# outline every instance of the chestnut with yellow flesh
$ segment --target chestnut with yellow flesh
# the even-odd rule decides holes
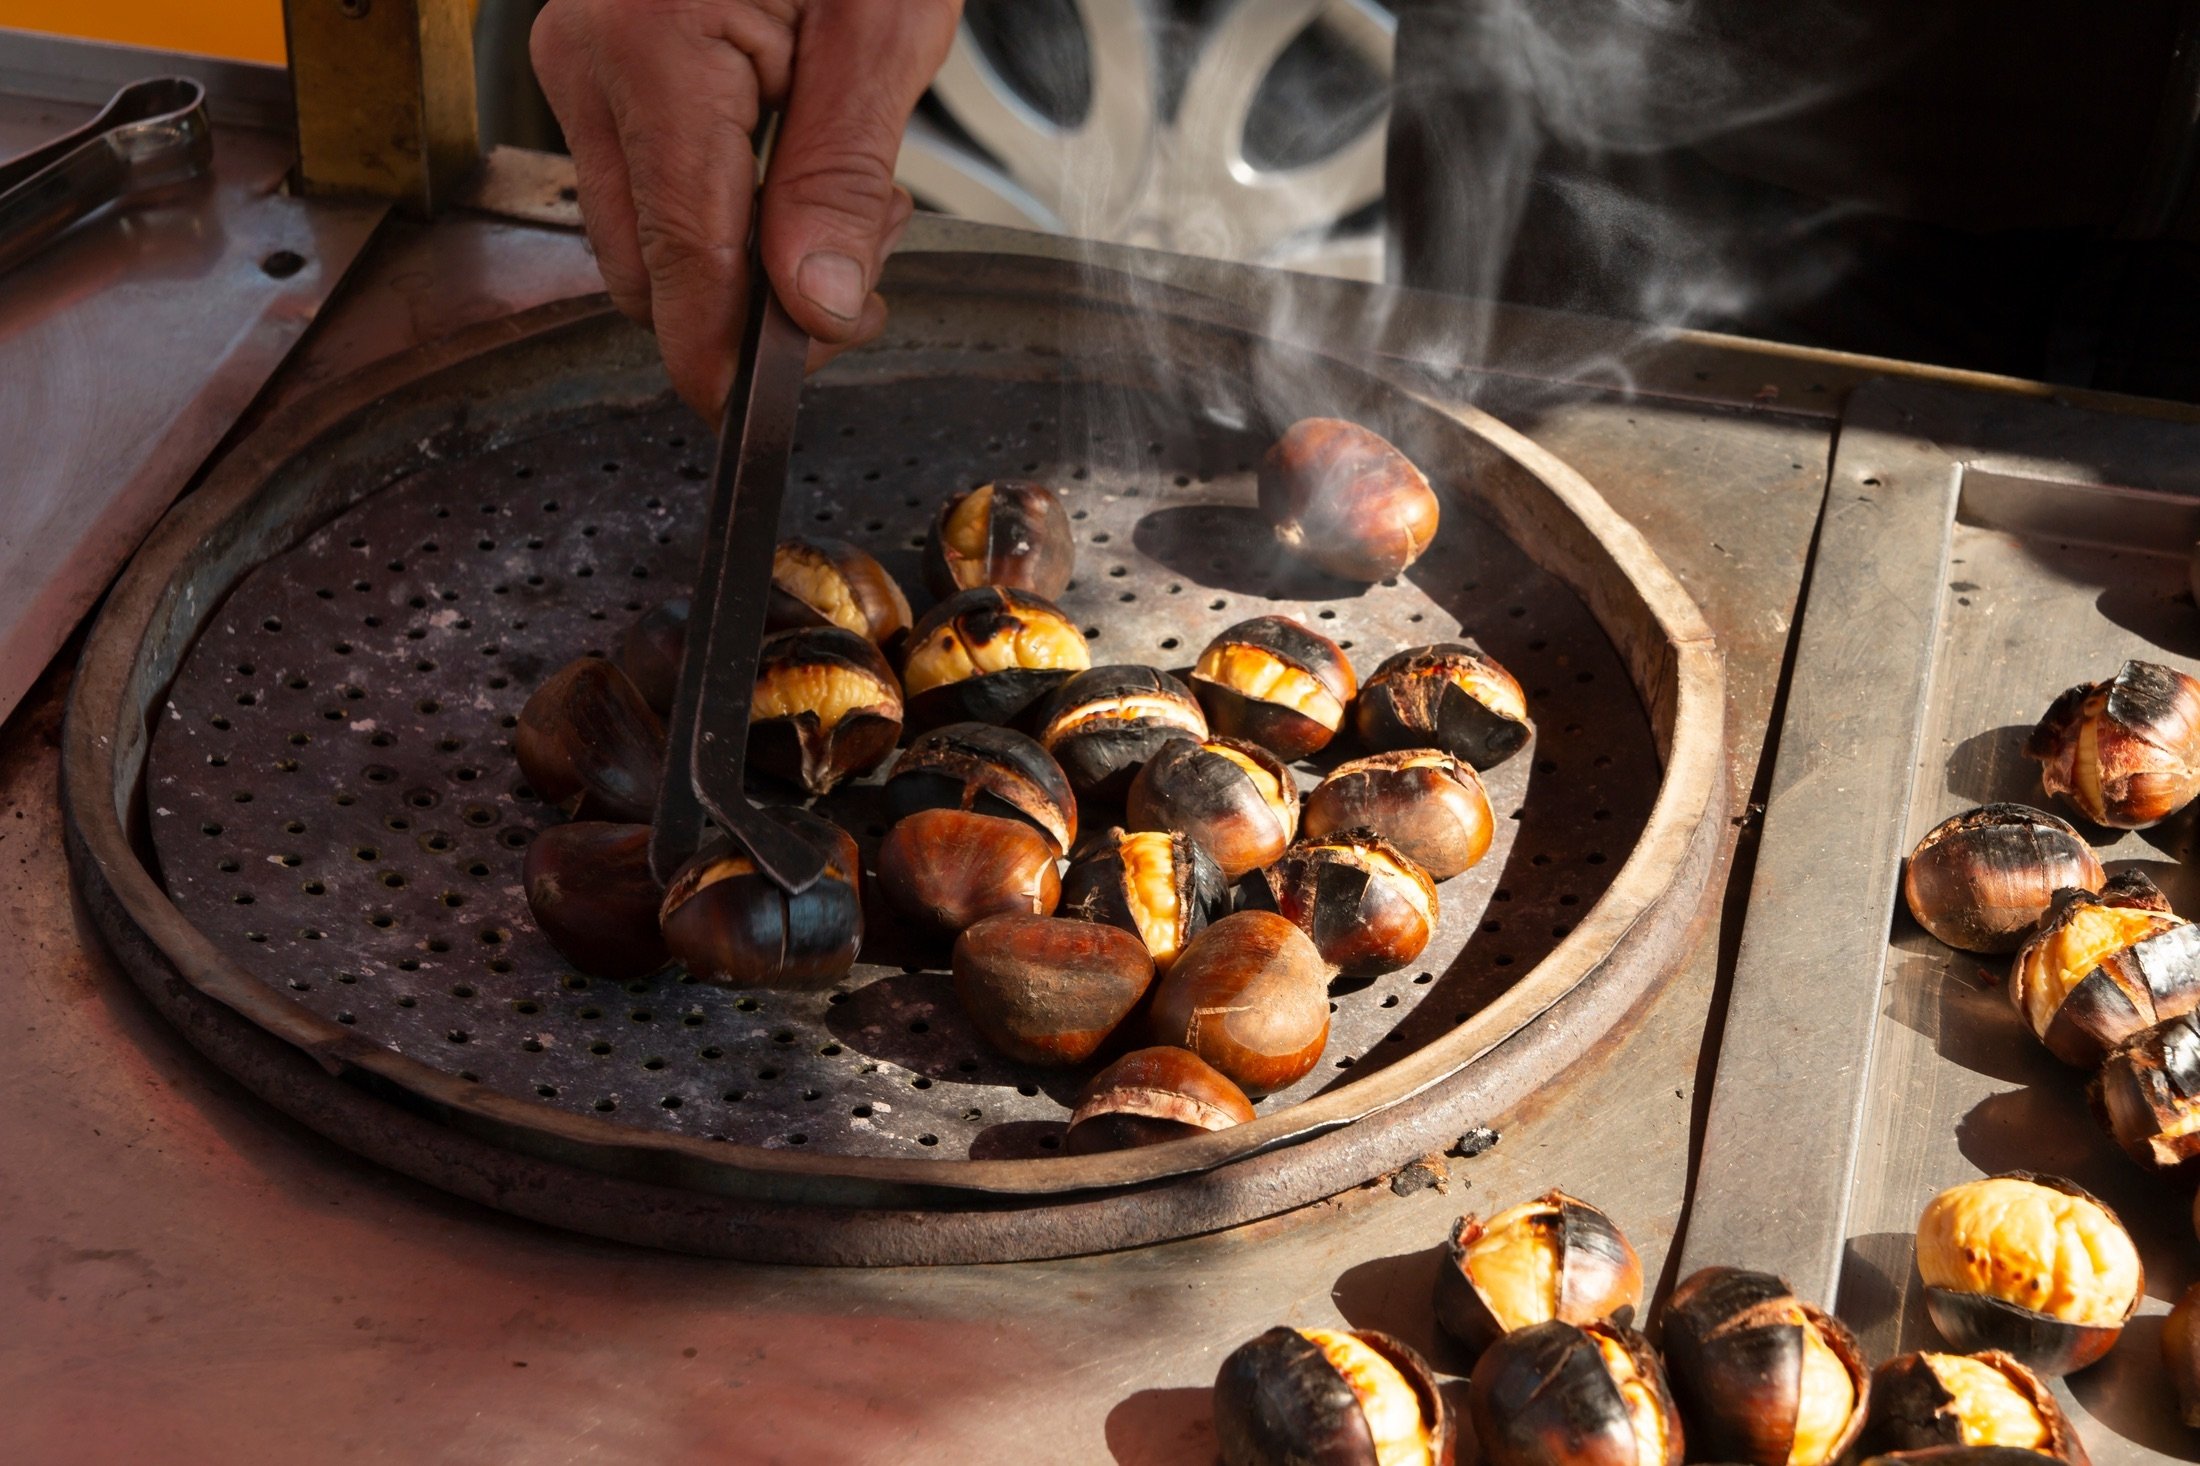
[[[1856,1387],[1848,1368],[1798,1306],[1786,1311],[1786,1320],[1801,1329],[1802,1359],[1793,1442],[1787,1456],[1788,1466],[1814,1466],[1831,1458],[1842,1443],[1855,1412]]]
[[[1503,1333],[1558,1316],[1560,1265],[1559,1208],[1550,1201],[1540,1200],[1519,1205],[1497,1215],[1467,1248],[1460,1265],[1482,1295]]]
[[[1428,1435],[1419,1397],[1398,1367],[1353,1334],[1327,1329],[1305,1329],[1300,1332],[1313,1343],[1352,1390],[1367,1421],[1379,1466],[1424,1466],[1431,1460]]]
[[[1166,673],[1144,665],[1116,664],[1091,668],[1064,681],[1041,713],[1040,741],[1057,760],[1080,797],[1099,800],[1118,800],[1139,768],[1168,741],[1206,739],[1209,729],[1200,705],[1185,686]]]
[[[909,634],[902,675],[910,723],[922,730],[961,720],[1005,724],[1023,716],[1068,678],[1092,665],[1085,637],[1053,604],[1033,594],[985,585],[954,594],[925,613]]]
[[[2046,1382],[2005,1352],[1987,1351],[1974,1356],[1941,1352],[1908,1353],[1887,1361],[1873,1373],[1871,1416],[1862,1448],[1867,1452],[1902,1452],[1957,1447],[2035,1451],[2073,1466],[2090,1466],[2082,1443]]]
[[[1131,782],[1125,805],[1127,823],[1138,830],[1177,830],[1192,836],[1213,858],[1226,877],[1233,879],[1273,862],[1288,845],[1297,820],[1297,788],[1277,757],[1256,745],[1218,738],[1199,743],[1181,739],[1167,743],[1146,762]]]
[[[1022,670],[1081,671],[1090,665],[1089,650],[1083,634],[1063,620],[1051,618],[1017,623],[1007,634],[973,642],[956,627],[941,628],[911,652],[905,667],[904,686],[912,695],[954,682],[998,672]]]
[[[1469,1411],[1484,1466],[1676,1466],[1684,1459],[1685,1435],[1657,1356],[1638,1332],[1608,1323],[1575,1324],[1552,1318],[1503,1334],[1482,1351],[1469,1380]]]
[[[1125,837],[1122,860],[1127,878],[1126,903],[1140,937],[1162,970],[1173,963],[1185,938],[1184,904],[1177,890],[1176,872],[1163,852],[1174,837],[1167,832],[1143,832]]]
[[[920,561],[926,585],[935,595],[946,597],[960,590],[989,585],[1028,591],[1048,598],[1062,593],[1074,567],[1074,543],[1069,518],[1057,495],[1040,484],[1007,480],[980,486],[948,500],[934,520]]]
[[[1211,646],[1195,665],[1194,677],[1224,685],[1249,698],[1279,704],[1334,729],[1342,720],[1345,705],[1311,674],[1264,649],[1238,644]]]
[[[1509,672],[1474,648],[1455,642],[1408,648],[1385,660],[1367,682],[1355,704],[1355,724],[1363,741],[1376,750],[1436,749],[1467,761],[1479,770],[1488,769],[1518,751],[1534,732],[1523,692]]]
[[[976,488],[952,503],[942,524],[941,539],[959,560],[980,561],[986,555],[988,526],[992,508],[993,486],[989,484]]]
[[[1667,1438],[1671,1423],[1670,1409],[1664,1389],[1655,1378],[1644,1373],[1641,1363],[1616,1335],[1597,1333],[1590,1335],[1604,1361],[1608,1375],[1618,1391],[1642,1460],[1655,1461],[1664,1459],[1672,1449]]]
[[[1642,1281],[1639,1258],[1609,1217],[1588,1203],[1554,1190],[1535,1200],[1509,1208],[1485,1222],[1469,1214],[1456,1222],[1432,1293],[1437,1319],[1443,1330],[1471,1350],[1480,1350],[1504,1334],[1553,1318],[1580,1325],[1628,1315],[1640,1300]]]
[[[1783,1280],[1770,1274],[1712,1266],[1689,1276],[1676,1289],[1664,1313],[1664,1343],[1674,1391],[1688,1425],[1693,1449],[1708,1459],[1766,1466],[1820,1466],[1843,1454],[1862,1432],[1867,1416],[1871,1384],[1855,1340],[1836,1318],[1796,1298]]]
[[[2023,1393],[2002,1370],[1963,1355],[1927,1353],[1922,1358],[1951,1398],[1951,1410],[1962,1436],[1958,1444],[2006,1446],[2037,1450],[2047,1444],[2049,1432],[2033,1400]]]
[[[764,812],[827,853],[825,874],[803,891],[791,896],[760,871],[746,853],[722,838],[705,847],[672,876],[660,908],[660,924],[669,953],[698,981],[745,988],[770,987],[813,989],[829,986],[848,974],[860,950],[863,932],[858,853],[853,839],[828,821],[803,809],[771,808]]]
[[[2131,660],[2108,681],[2071,687],[2053,702],[2029,737],[2023,752],[2042,764],[2042,784],[2049,794],[2064,794],[2087,819],[2116,828],[2144,828],[2169,817],[2200,793],[2200,680],[2160,664]]]
[[[1438,894],[1428,874],[1369,830],[1353,830],[1293,845],[1263,873],[1275,910],[1306,932],[1324,959],[1345,976],[1370,976],[1396,970],[1416,960],[1434,934],[1438,915]]]
[[[2170,914],[2085,904],[2076,908],[2068,922],[2045,934],[2020,956],[2012,972],[2011,991],[2036,1034],[2044,1034],[2068,994],[2109,956],[2182,923],[2182,919]]]
[[[1188,942],[1224,909],[1229,894],[1224,874],[1189,835],[1161,830],[1127,833],[1117,827],[1079,855],[1063,878],[1062,914],[1132,930],[1145,943],[1158,971],[1166,975]]]
[[[1243,1092],[1226,1077],[1191,1052],[1170,1045],[1138,1049],[1113,1062],[1087,1082],[1077,1099],[1064,1144],[1068,1154],[1081,1155],[1141,1146],[1208,1133],[1252,1121],[1255,1111]]]
[[[2200,1013],[2187,1013],[2139,1033],[2111,1052],[2089,1088],[2093,1106],[2124,1151],[2140,1164],[2166,1170],[2200,1154]]]
[[[1214,1422],[1222,1466],[1451,1466],[1454,1444],[1450,1418],[1427,1365],[1409,1347],[1380,1332],[1276,1327],[1236,1348],[1221,1364],[1214,1387]]]
[[[758,769],[802,786],[808,793],[822,796],[846,778],[866,771],[885,759],[901,733],[903,710],[900,688],[881,652],[865,637],[836,626],[814,626],[774,633],[763,640],[751,705],[749,759]]]
[[[2111,1049],[2152,1026],[2200,1008],[2200,929],[2175,916],[2160,892],[2145,874],[2132,870],[2109,879],[2097,894],[2071,889],[2058,892],[2043,923],[2018,953],[2007,984],[2011,1001],[2042,1042],[2063,1061],[2086,1068],[2098,1065]]]
[[[843,666],[814,665],[792,667],[757,687],[751,713],[757,720],[798,716],[804,712],[814,715],[823,726],[831,727],[853,712],[900,705],[897,692],[883,679]]]

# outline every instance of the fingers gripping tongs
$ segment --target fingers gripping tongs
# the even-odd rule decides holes
[[[203,173],[211,160],[212,138],[203,87],[189,78],[171,77],[138,81],[121,89],[95,118],[71,132],[0,165],[0,273],[20,264],[69,227],[113,201],[129,194],[180,182]]]
[[[809,338],[783,308],[760,261],[753,211],[748,261],[748,308],[733,387],[725,408],[686,645],[668,732],[666,772],[660,790],[649,853],[653,872],[662,883],[697,849],[705,814],[752,858],[757,868],[790,894],[806,889],[824,873],[825,854],[750,802],[742,788],[750,712]]]

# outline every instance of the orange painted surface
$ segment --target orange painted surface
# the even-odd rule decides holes
[[[277,64],[286,62],[280,0],[205,0],[181,5],[174,0],[0,0],[0,25],[120,43]]]

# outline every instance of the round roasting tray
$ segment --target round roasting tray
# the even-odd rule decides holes
[[[1321,1067],[1235,1130],[1110,1156],[1067,1158],[1057,1148],[1079,1075],[1020,1069],[989,1054],[956,1012],[940,959],[874,920],[864,963],[831,994],[739,993],[691,984],[676,970],[624,985],[572,974],[531,927],[518,884],[519,850],[553,818],[511,768],[507,728],[531,687],[570,655],[612,649],[626,622],[691,574],[709,444],[667,394],[649,339],[591,300],[541,308],[384,362],[274,415],[162,524],[118,586],[87,647],[63,754],[72,859],[90,911],[136,981],[218,1062],[307,1123],[395,1168],[535,1218],[663,1246],[779,1260],[880,1263],[1029,1258],[1143,1243],[1263,1216],[1346,1188],[1442,1144],[1552,1076],[1606,1033],[1674,953],[1703,897],[1720,813],[1722,666],[1696,608],[1639,537],[1569,469],[1505,426],[1234,326],[1214,302],[1048,261],[954,254],[896,261],[888,338],[823,372],[808,388],[784,530],[843,535],[876,552],[911,589],[925,518],[948,487],[1019,472],[1061,485],[1079,531],[1079,571],[1062,604],[1087,624],[1095,658],[1184,667],[1221,626],[1270,609],[1305,617],[1349,646],[1362,669],[1411,641],[1476,638],[1527,685],[1538,739],[1489,776],[1501,834],[1480,868],[1443,886],[1441,931],[1415,969],[1334,990],[1333,1039]],[[1283,422],[1318,412],[1366,421],[1421,463],[1448,498],[1439,541],[1400,583],[1365,589],[1327,580],[1279,557],[1251,505],[1251,464]],[[852,787],[826,806],[871,849],[882,830],[874,788]]]

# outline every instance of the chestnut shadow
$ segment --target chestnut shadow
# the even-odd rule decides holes
[[[1904,1340],[1934,1338],[1922,1306],[1922,1293],[1916,1289],[1913,1265],[1914,1239],[1908,1232],[1860,1234],[1847,1240],[1839,1285],[1837,1315],[1852,1328],[1869,1358],[1884,1358],[1900,1350]]]
[[[2200,855],[2200,806],[2189,805],[2158,824],[2133,832],[2149,846],[2180,865],[2192,862]],[[2114,843],[2124,832],[2093,826],[2082,820],[2074,820],[2081,832],[2098,847]],[[2177,899],[2161,870],[2149,865],[2147,871],[2173,900]]]
[[[1213,1424],[1212,1391],[1207,1387],[1141,1389],[1113,1407],[1105,1421],[1105,1440],[1116,1466],[1206,1466],[1217,1459],[1218,1447]]]
[[[2200,909],[2200,872],[2184,862],[2191,857],[2183,852],[2187,840],[2173,835],[2164,835],[2164,839],[2178,843],[2177,859],[2173,861],[2126,859],[2103,861],[2104,869],[2112,876],[2129,871],[2142,872],[2159,888],[2175,910],[2185,912]],[[2189,823],[2181,814],[2175,822],[2182,827]],[[2154,832],[2140,832],[2144,837]]]
[[[2132,572],[2111,576],[2095,602],[2096,609],[2105,619],[2161,651],[2184,658],[2200,658],[2200,614],[2196,611],[2184,564],[2152,556],[2115,556],[2117,569]]]
[[[1211,590],[1290,601],[1341,601],[1366,594],[1368,585],[1334,578],[1294,557],[1274,543],[1271,525],[1258,510],[1245,505],[1181,504],[1156,508],[1141,517],[1134,528],[1133,543],[1138,551],[1186,581]]]
[[[1439,1269],[1445,1265],[1445,1247],[1441,1243],[1418,1251],[1375,1258],[1349,1268],[1338,1277],[1330,1292],[1334,1304],[1353,1329],[1375,1329],[1395,1336],[1415,1349],[1440,1373],[1464,1376],[1472,1366],[1472,1357],[1437,1326],[1431,1301]]]
[[[1938,988],[1932,999],[1937,1015],[1937,1031],[1932,1034],[1936,1052],[1950,1063],[2001,1082],[2022,1086],[2053,1086],[2062,1067],[2036,1039],[2010,1003],[2006,986],[2007,959],[1952,952],[1933,980]]]
[[[1963,739],[1946,758],[1944,788],[1971,805],[2010,801],[2045,808],[2049,802],[2039,783],[2039,764],[2023,756],[2023,748],[2032,731],[2032,724],[2010,724],[1985,730]],[[2050,811],[2068,817],[2070,812],[2060,808]]]
[[[1047,1071],[1017,1064],[998,1055],[967,1020],[954,996],[950,979],[941,973],[920,971],[888,974],[852,991],[846,1001],[829,1008],[825,1026],[843,1045],[869,1058],[889,1062],[927,1079],[970,1085],[1016,1088],[1027,1094],[1045,1093],[1066,1106],[1074,1103],[1082,1072]]]
[[[1062,1122],[1037,1120],[1004,1122],[988,1126],[972,1138],[969,1155],[972,1160],[1032,1159],[1062,1154],[1062,1141],[1068,1127]]]
[[[2098,1434],[2103,1427],[2128,1442],[2170,1458],[2185,1461],[2200,1461],[2200,1435],[2183,1426],[2178,1416],[2175,1397],[2160,1364],[2160,1340],[2165,1320],[2161,1314],[2136,1317],[2127,1324],[2112,1351],[2099,1363],[2067,1378],[2064,1384],[2092,1420],[2079,1424],[2098,1450]]]

